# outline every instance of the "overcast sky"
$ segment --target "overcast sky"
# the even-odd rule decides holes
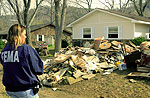
[[[92,4],[92,8],[106,8],[106,6],[105,6],[101,3],[100,4],[99,0],[93,0]],[[31,8],[34,8],[35,6],[35,0],[30,0],[32,1],[31,6]],[[115,0],[115,5],[117,5],[119,0]],[[42,5],[48,5],[48,2],[47,4],[44,2],[43,1]],[[18,0],[20,4],[20,2],[24,2],[22,0]],[[101,2],[106,3],[105,2],[105,0],[101,0]],[[107,0],[111,2],[113,0]],[[87,7],[87,5],[83,5],[86,7]],[[1,9],[2,11],[3,14],[3,9]],[[121,1],[125,1],[127,0],[123,0]]]

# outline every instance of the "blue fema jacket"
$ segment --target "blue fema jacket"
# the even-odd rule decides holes
[[[36,75],[40,75],[43,74],[43,63],[38,54],[32,47],[26,44],[19,46],[15,51],[13,48],[11,44],[8,44],[2,51],[0,55],[0,59],[3,66],[3,83],[6,88],[6,91],[22,91],[30,89],[39,84],[39,80],[37,79]]]

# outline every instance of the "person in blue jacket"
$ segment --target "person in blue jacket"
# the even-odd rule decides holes
[[[3,66],[3,85],[5,86],[6,92],[11,98],[39,98],[38,93],[38,88],[40,84],[40,82],[37,77],[37,75],[39,75],[43,74],[43,63],[40,57],[36,51],[32,47],[27,44],[25,44],[26,42],[26,27],[21,25],[16,24],[11,26],[8,32],[7,43],[3,50],[1,51],[0,58],[1,62]]]

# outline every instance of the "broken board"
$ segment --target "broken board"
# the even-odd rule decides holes
[[[136,77],[140,77],[144,78],[144,77],[146,78],[150,78],[150,73],[138,72],[134,72],[130,73],[126,76],[129,78]]]
[[[144,72],[150,72],[150,68],[148,67],[137,67],[137,71]]]

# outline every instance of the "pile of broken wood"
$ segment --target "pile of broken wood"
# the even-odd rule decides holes
[[[130,45],[128,45],[124,43],[116,41],[112,41],[110,42],[106,40],[103,40],[103,37],[102,37],[95,39],[94,45],[90,45],[90,48],[80,47],[69,47],[62,49],[57,53],[55,53],[55,55],[53,59],[47,59],[45,62],[44,70],[44,74],[40,76],[38,76],[42,84],[46,86],[50,86],[52,87],[57,85],[58,84],[72,84],[82,80],[87,80],[95,76],[98,72],[103,74],[109,74],[114,70],[118,68],[119,64],[123,64],[124,62],[124,54],[127,53],[131,53],[136,50],[138,50],[138,49],[134,44],[130,42]]]
[[[128,74],[129,79],[130,78],[134,78],[132,77],[136,78],[139,77],[146,78],[150,78],[150,41],[144,41],[146,42],[142,42],[140,46],[141,48],[141,58],[137,60],[136,59],[137,67],[137,72],[132,72]]]
[[[104,36],[97,38],[94,39],[94,43],[89,47],[92,48],[93,48],[97,50],[105,50],[109,49],[113,50],[120,51],[125,55],[130,54],[135,51],[139,50],[140,47],[135,45],[130,41],[121,41],[123,42],[116,41],[112,41],[104,40]]]

